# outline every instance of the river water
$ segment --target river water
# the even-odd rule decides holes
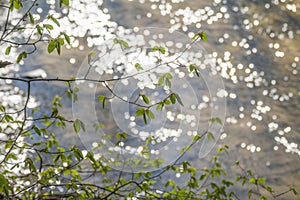
[[[200,31],[206,32],[209,40],[201,44],[216,63],[216,69],[222,78],[226,88],[227,104],[224,131],[221,135],[221,142],[230,145],[231,161],[239,159],[245,168],[252,168],[258,175],[266,178],[268,183],[279,191],[283,191],[288,186],[295,186],[299,188],[300,168],[300,83],[299,69],[300,61],[300,2],[296,0],[243,0],[239,1],[227,0],[202,1],[182,0],[135,0],[116,0],[92,1],[85,2],[73,1],[70,10],[64,9],[65,16],[62,17],[60,29],[65,31],[72,36],[72,45],[65,49],[61,57],[47,54],[45,47],[41,45],[42,49],[19,66],[20,73],[36,68],[41,68],[45,70],[49,77],[66,77],[75,76],[79,66],[91,48],[98,45],[118,32],[136,27],[157,27],[180,31],[190,36],[194,33]],[[43,107],[47,108],[49,104],[49,98],[58,93],[63,93],[64,85],[54,83],[34,86],[33,94]],[[47,0],[48,5],[36,10],[36,15],[45,16],[48,11],[55,13],[55,1]],[[61,134],[62,141],[67,145],[80,142],[71,134]],[[70,102],[66,101],[66,115],[72,116]]]

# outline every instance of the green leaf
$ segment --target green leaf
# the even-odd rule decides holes
[[[172,79],[172,75],[169,73],[165,73],[164,76],[168,79]]]
[[[70,38],[67,34],[63,33],[65,39],[68,45],[69,44],[70,46]]]
[[[216,116],[215,121],[221,125],[222,125],[222,121],[218,116],[217,118]]]
[[[206,41],[207,41],[207,35],[203,32],[199,32],[198,34],[201,40]]]
[[[48,45],[48,53],[52,53],[56,47],[56,42],[57,44],[56,40],[53,39],[52,41],[51,39]]]
[[[69,0],[60,0],[59,4],[60,6],[61,7],[63,6],[61,5],[69,6]]]
[[[142,94],[140,94],[140,95],[145,103],[148,104],[150,103],[149,99],[146,95]]]
[[[41,132],[39,128],[37,128],[34,124],[33,128],[36,133],[41,136]]]
[[[11,50],[12,45],[11,47],[11,45],[7,47],[5,51],[5,55],[9,55]]]
[[[49,31],[54,29],[54,27],[50,24],[44,24],[43,26]]]
[[[127,134],[124,132],[120,133],[117,133],[116,135],[116,139],[120,140],[121,138],[126,139],[127,138]]]
[[[8,181],[4,175],[0,174],[0,194],[3,193],[4,193],[6,197],[9,197],[9,190],[11,189]]]
[[[192,64],[189,66],[189,71],[192,72],[194,72],[198,78],[200,76],[199,71],[199,69],[196,65]]]
[[[77,119],[73,122],[73,127],[76,133],[80,133],[78,132],[82,129],[84,131],[86,131],[85,126],[85,125],[81,120]]]
[[[166,84],[170,89],[171,87],[171,83],[170,79],[165,79],[166,83]]]
[[[5,112],[5,107],[4,106],[0,104],[0,110],[1,112]]]
[[[129,44],[125,41],[120,39],[114,38],[113,40],[114,44],[118,44],[122,47],[129,48]]]
[[[23,52],[19,54],[17,58],[17,63],[19,63],[23,58],[27,58],[27,53],[25,52]]]
[[[158,81],[158,86],[163,86],[164,82],[164,76],[161,76]]]
[[[159,49],[159,47],[158,46],[154,46],[153,48],[152,46],[152,51],[158,51]]]
[[[192,40],[198,39],[199,38],[204,41],[207,41],[207,35],[203,32],[199,32],[193,36]]]
[[[181,106],[185,106],[184,105],[179,95],[175,93],[174,93],[177,101]]]
[[[142,116],[144,114],[145,110],[142,108],[138,108],[135,114],[137,116]]]
[[[160,110],[160,112],[163,108],[164,104],[165,103],[161,102],[157,104],[159,105],[156,106],[156,110]]]
[[[19,9],[23,6],[20,0],[13,0],[12,3],[13,1],[13,6],[15,9]]]
[[[211,132],[207,132],[207,139],[211,141],[214,140],[215,140],[215,139],[212,133]]]
[[[143,68],[142,68],[140,63],[137,63],[136,62],[135,67],[138,71],[143,70]]]
[[[170,96],[170,100],[172,104],[175,104],[176,102],[176,98],[174,93],[173,92]]]
[[[147,124],[146,112],[143,112],[143,119],[145,124]]]
[[[146,111],[146,115],[151,119],[154,119],[155,117],[155,116],[151,110],[147,109]]]
[[[39,34],[42,35],[43,32],[43,28],[39,25],[37,25],[36,28]]]
[[[30,23],[33,25],[35,21],[34,20],[33,16],[29,11],[28,15],[29,13]]]
[[[47,19],[49,19],[55,23],[59,28],[60,26],[60,24],[58,20],[51,15],[47,17],[49,18]]]
[[[254,178],[250,178],[249,181],[249,183],[252,183],[256,184],[257,180]]]
[[[160,53],[165,54],[166,52],[165,48],[161,46],[154,46],[153,48],[152,46],[152,51],[159,51]]]
[[[193,142],[195,142],[199,141],[202,137],[198,135],[197,135],[193,137]]]
[[[106,96],[104,96],[100,95],[99,97],[98,95],[98,101],[101,102],[102,102],[102,108],[104,109],[105,108],[106,100]]]
[[[88,63],[90,64],[92,60],[93,57],[96,56],[96,52],[93,51],[89,53],[88,56]]]

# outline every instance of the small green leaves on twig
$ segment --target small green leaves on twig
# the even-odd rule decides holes
[[[120,132],[122,133],[117,133],[116,135],[116,139],[119,140],[123,139],[121,138],[126,139],[127,138],[127,134],[124,132]]]
[[[193,142],[196,142],[202,139],[202,136],[198,135],[197,135],[193,137]]]
[[[150,119],[154,119],[155,117],[152,111],[151,110],[142,108],[138,108],[135,115],[138,117],[139,116],[143,116],[144,123],[146,124],[148,123],[147,118],[148,117]]]
[[[58,39],[54,39],[50,40],[49,44],[48,45],[48,53],[52,53],[54,50],[55,49],[56,49],[58,54],[60,55],[61,51],[61,46],[65,45],[64,44],[64,39],[60,38],[56,38]]]
[[[150,102],[149,98],[144,94],[139,94],[140,97],[142,97],[143,101],[147,104],[151,103]]]
[[[163,86],[165,83],[170,89],[171,87],[171,79],[173,78],[171,74],[169,73],[164,73],[166,74],[162,74],[164,75],[160,77],[157,84],[159,85],[157,86]]]
[[[11,2],[10,9],[12,11],[14,10],[12,9],[17,9],[17,10],[21,8],[22,6],[23,8],[22,2],[21,4],[21,0],[12,0],[14,1],[9,1]]]
[[[6,195],[4,196],[9,198],[9,192],[11,189],[9,182],[4,175],[0,174],[0,193]]]
[[[198,66],[197,66],[193,64],[192,63],[189,67],[189,71],[195,73],[198,78],[200,76],[199,71],[199,70]]]
[[[182,106],[184,106],[182,101],[179,95],[175,93],[172,93],[170,96],[170,100],[173,105],[174,103],[175,105],[176,101]]]
[[[203,32],[201,31],[199,32],[193,36],[192,40],[195,40],[199,38],[204,41],[207,41],[207,35]]]
[[[120,46],[125,48],[129,48],[129,44],[125,41],[120,39],[114,38],[113,40],[114,44],[119,44]]]
[[[49,19],[55,23],[59,28],[60,26],[60,25],[59,21],[55,18],[54,19],[53,15],[50,15],[46,18]]]
[[[209,119],[209,122],[212,124],[216,122],[221,125],[222,125],[222,121],[219,117],[213,118],[213,117]]]
[[[154,46],[153,48],[152,46],[152,51],[159,51],[160,53],[165,54],[166,53],[166,49],[164,47],[160,46]]]
[[[80,133],[78,132],[82,129],[85,133],[85,130],[86,132],[85,125],[81,120],[77,119],[73,122],[73,127],[76,133]]]

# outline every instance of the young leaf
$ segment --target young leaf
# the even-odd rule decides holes
[[[19,54],[17,58],[17,63],[19,63],[23,58],[27,58],[27,53],[25,52],[23,52]]]
[[[63,33],[65,39],[68,45],[69,44],[70,46],[70,38],[67,34]]]
[[[43,31],[43,28],[39,25],[37,25],[36,28],[38,32],[38,34],[42,35]]]
[[[147,109],[146,111],[146,115],[151,119],[154,119],[155,117],[155,116],[151,110]]]
[[[201,136],[197,135],[195,137],[194,135],[193,142],[196,142],[202,138]]]
[[[164,83],[164,76],[161,76],[158,81],[158,86],[162,86]]]
[[[80,122],[77,118],[73,123],[73,127],[76,133],[78,133],[80,130]]]
[[[184,105],[179,95],[175,93],[174,93],[177,101],[181,106],[185,106]]]
[[[172,75],[169,73],[165,73],[164,76],[168,79],[172,79]]]
[[[160,112],[163,108],[164,104],[165,103],[162,102],[158,103],[158,104],[156,108],[156,110],[160,110]]]
[[[152,51],[158,51],[159,49],[159,47],[158,46],[154,46],[153,48],[152,46]]]
[[[145,124],[147,124],[146,112],[143,112],[143,119]]]
[[[201,40],[206,41],[207,41],[207,36],[204,32],[200,32],[199,35],[201,39]]]
[[[34,20],[33,16],[29,11],[28,15],[29,13],[30,23],[33,25],[35,21]]]
[[[176,98],[174,93],[173,92],[170,96],[170,100],[172,104],[175,104],[176,102]]]
[[[166,51],[164,47],[159,47],[159,51],[163,54],[165,54]]]
[[[62,7],[62,5],[69,6],[69,0],[60,0],[59,2],[59,6]]]
[[[165,79],[166,84],[170,89],[171,87],[171,83],[170,79],[165,78],[167,79]]]
[[[53,51],[56,47],[56,42],[57,44],[56,40],[53,39],[52,41],[51,39],[48,45],[48,53],[52,53]]]
[[[140,63],[137,63],[136,62],[135,67],[138,71],[143,70],[143,68],[142,68]]]
[[[49,31],[54,29],[54,27],[50,24],[44,24],[44,27]]]
[[[88,56],[88,63],[90,64],[92,60],[92,57],[96,56],[96,52],[93,51],[89,53]]]
[[[117,133],[116,135],[116,139],[120,140],[121,138],[126,139],[127,138],[127,134],[124,132],[120,133]]]
[[[145,112],[143,108],[138,108],[135,114],[137,116],[142,116],[144,113]]]
[[[47,19],[49,19],[55,23],[59,28],[60,26],[60,24],[58,20],[51,15],[47,17],[49,18]]]
[[[150,103],[149,99],[146,95],[142,94],[140,94],[140,95],[145,103],[148,104]]]
[[[102,104],[102,108],[104,109],[105,108],[106,100],[106,96],[104,96],[100,95],[99,97],[98,95],[98,101],[100,102],[101,100]]]
[[[211,141],[214,140],[215,140],[215,139],[212,133],[211,132],[207,132],[207,139]]]
[[[5,55],[9,55],[11,50],[12,45],[11,47],[11,45],[7,47],[5,51]]]
[[[221,125],[222,125],[222,121],[218,116],[217,118],[216,116],[215,121]]]
[[[73,127],[76,133],[80,133],[78,132],[82,129],[84,131],[86,131],[85,126],[85,125],[81,120],[77,119],[73,122]]]
[[[121,47],[129,48],[129,44],[125,41],[120,39],[114,38],[113,40],[114,44],[120,44]]]

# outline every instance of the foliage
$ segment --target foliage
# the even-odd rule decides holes
[[[196,144],[205,137],[211,140],[215,140],[212,133],[206,131],[195,136],[188,147],[182,149],[181,154],[174,162],[163,168],[158,167],[164,162],[160,160],[149,160],[149,165],[157,166],[159,170],[155,172],[148,172],[126,173],[122,171],[117,171],[109,167],[109,162],[103,158],[96,158],[93,152],[83,150],[76,146],[71,146],[67,148],[61,146],[54,133],[50,131],[51,126],[64,129],[71,123],[75,133],[86,130],[85,124],[80,119],[70,120],[63,116],[60,110],[62,106],[61,99],[66,98],[77,100],[78,87],[71,87],[77,79],[27,79],[7,77],[0,77],[4,80],[13,80],[23,82],[27,87],[27,97],[24,107],[15,113],[8,112],[5,106],[0,105],[0,131],[8,136],[1,140],[0,179],[0,195],[8,199],[121,199],[130,199],[134,197],[142,199],[239,199],[239,194],[235,191],[238,186],[244,187],[250,198],[261,199],[276,198],[292,191],[296,197],[297,192],[293,187],[282,193],[277,193],[267,185],[264,177],[257,176],[250,170],[244,169],[238,161],[234,165],[240,173],[233,177],[228,175],[220,158],[225,156],[227,159],[228,145],[220,146],[207,167],[196,169],[189,161],[185,160],[186,153]],[[63,46],[70,43],[70,38],[65,33],[61,33],[57,38],[52,38],[47,34],[56,28],[50,24],[42,24],[36,21],[31,12],[36,5],[35,0],[15,25],[11,26],[9,19],[10,15],[23,7],[23,1],[17,0],[11,0],[5,5],[0,5],[6,12],[7,20],[3,28],[0,43],[8,45],[4,53],[8,56],[13,48],[26,47],[33,47],[29,51],[24,48],[16,58],[17,63],[24,59],[36,50],[36,45],[40,42],[45,42],[49,45],[47,49],[49,54],[56,50],[59,55]],[[67,82],[66,96],[55,96],[52,101],[51,112],[40,118],[29,118],[28,105],[32,83],[49,81]],[[184,105],[179,94],[171,92],[168,96],[155,104],[151,104],[151,98],[140,92],[139,97],[142,101],[126,102],[138,106],[135,113],[136,117],[142,117],[145,124],[156,117],[151,108],[161,111],[164,107],[174,104]],[[25,43],[19,43],[10,38],[12,32],[22,33],[28,23],[33,27],[33,31]],[[162,178],[166,173],[185,175],[189,178],[182,186],[171,179],[162,182]],[[158,79],[157,86],[172,88],[172,77],[171,73],[165,73]],[[91,166],[92,170],[88,175],[101,177],[98,184],[90,182],[83,170],[86,166]],[[148,144],[156,138],[149,137],[145,142],[141,154],[147,157],[149,153]],[[116,133],[116,147],[127,138],[126,132]],[[120,39],[116,38],[112,41],[123,49],[129,48],[129,43]],[[201,72],[198,66],[192,64],[186,67],[199,78]],[[101,95],[97,98],[102,105],[102,109],[106,109],[106,102],[112,97]],[[208,39],[204,32],[198,32],[194,37],[192,43],[200,39],[204,41]],[[151,49],[165,55],[167,51],[163,46],[155,46]],[[50,15],[46,18],[57,26],[60,26],[59,20]],[[69,0],[60,0],[58,3],[60,7],[69,5]],[[210,124],[222,123],[219,118],[210,118]],[[135,63],[135,69],[142,72],[143,68],[140,63]],[[101,82],[105,84],[105,80],[94,80],[94,82]],[[111,177],[113,176],[119,177],[115,182]],[[89,56],[89,61],[94,54],[92,52]],[[23,119],[19,118],[19,114],[23,114]],[[104,126],[95,124],[95,128]],[[113,96],[119,97],[111,91]],[[133,161],[138,164],[140,160]]]

